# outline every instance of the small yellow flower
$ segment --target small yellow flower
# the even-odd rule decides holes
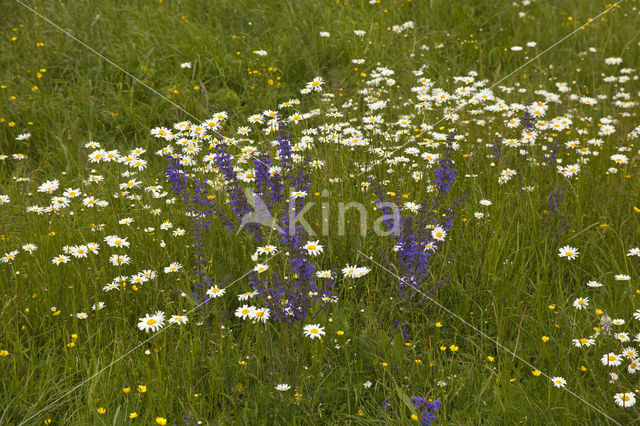
[[[52,419],[45,419],[44,422],[45,425],[49,425],[52,424]]]
[[[0,355],[1,357],[5,357],[9,355],[9,352],[6,350],[0,350]]]
[[[532,373],[533,375],[537,377],[541,375],[541,372],[540,371],[536,369],[537,370],[533,370]]]
[[[458,351],[459,347],[455,345],[451,344],[453,345],[450,345],[449,349],[454,352]]]
[[[381,363],[382,367],[387,367],[388,365],[388,363],[384,362]]]
[[[344,331],[340,330],[339,330],[335,333],[340,336],[344,335]]]
[[[492,356],[487,356],[487,360],[491,362],[494,362],[495,358]]]
[[[436,322],[435,325],[437,328],[441,328],[443,326],[442,323],[438,322]]]
[[[640,208],[639,208],[635,206],[634,205],[633,209],[635,213],[640,213]]]
[[[360,416],[364,416],[365,415],[363,411],[361,409],[358,411],[358,415]]]
[[[98,414],[102,415],[106,413],[106,409],[103,407],[101,407],[97,409]]]
[[[587,370],[587,368],[586,367],[582,365],[581,367],[580,365],[580,369],[582,372],[586,372]]]
[[[510,381],[512,383],[513,383],[517,380],[515,378],[511,378]]]
[[[78,338],[78,335],[74,333],[74,334],[71,335],[71,338],[75,340],[76,339]]]
[[[421,359],[418,359],[414,360],[416,364],[422,364],[422,360]]]
[[[546,336],[542,336],[541,340],[546,343],[549,339],[550,338]]]
[[[418,420],[418,416],[416,414],[412,414],[411,417],[411,418],[413,421],[417,421]]]
[[[597,315],[601,315],[603,314],[603,310],[599,308],[596,309],[596,313]]]
[[[411,347],[412,345],[413,344],[409,342],[405,342],[404,346],[405,345],[407,347]]]
[[[556,306],[554,305],[549,305],[548,308],[550,310],[554,310]]]
[[[156,423],[160,425],[166,425],[168,420],[162,417],[156,417]]]
[[[131,389],[129,388],[131,387],[126,387],[122,388],[122,390],[125,394],[129,394]]]
[[[131,412],[129,415],[129,418],[132,419],[136,418],[139,415],[135,412]]]
[[[145,393],[147,391],[147,387],[144,385],[138,385],[137,390],[141,393]]]

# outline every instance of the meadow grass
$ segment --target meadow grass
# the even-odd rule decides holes
[[[456,120],[443,120],[445,107],[415,110],[416,70],[451,95],[459,85],[452,78],[473,72],[489,87],[612,5],[599,1],[530,2],[424,1],[221,1],[39,2],[28,5],[136,77],[126,75],[14,0],[1,3],[0,70],[0,155],[0,193],[11,200],[0,204],[0,253],[20,252],[2,263],[0,318],[0,424],[198,424],[411,424],[420,413],[409,399],[418,395],[443,402],[436,414],[441,423],[484,424],[630,424],[640,413],[636,405],[624,409],[614,403],[614,394],[637,391],[638,376],[627,371],[631,358],[618,367],[603,366],[601,355],[637,346],[635,311],[640,308],[639,259],[627,252],[640,245],[640,194],[637,135],[639,44],[637,1],[626,0],[492,89],[498,98],[526,106],[542,100],[548,109],[544,119],[569,116],[573,123],[558,131],[544,131],[535,145],[509,148],[496,155],[490,144],[513,136],[504,121],[523,118],[523,108],[472,115],[470,106],[460,107]],[[324,253],[309,259],[321,270],[334,270],[336,303],[311,308],[303,322],[264,322],[236,319],[237,294],[252,290],[245,275],[254,267],[256,247],[275,244],[282,251],[267,262],[270,272],[291,273],[278,234],[255,241],[248,231],[229,231],[214,217],[204,236],[205,274],[227,294],[204,305],[193,297],[194,241],[180,196],[170,205],[143,189],[154,184],[171,193],[165,174],[169,159],[153,154],[169,143],[150,135],[151,129],[187,120],[196,124],[223,110],[229,114],[219,133],[234,138],[249,116],[271,108],[289,116],[293,111],[277,105],[296,97],[295,111],[323,113],[289,125],[293,145],[321,124],[356,119],[349,124],[361,129],[362,118],[379,112],[386,120],[381,132],[368,134],[370,147],[314,142],[307,154],[325,164],[312,171],[307,200],[330,209],[330,235],[308,236],[324,245]],[[443,143],[423,146],[452,131],[464,137],[452,154],[458,176],[437,213],[464,195],[452,226],[433,258],[423,291],[446,279],[430,300],[399,292],[393,238],[360,233],[357,211],[348,212],[345,233],[337,233],[339,203],[360,202],[375,219],[375,192],[363,189],[363,182],[382,182],[383,192],[404,202],[429,198],[434,169],[416,156],[407,163],[380,164],[375,147],[407,158],[406,147],[442,154]],[[47,206],[51,197],[37,188],[52,178],[60,180],[60,189],[79,188],[84,195],[68,207],[40,215],[25,210],[32,205]],[[117,163],[90,163],[90,140],[122,154],[141,147],[148,165],[140,172]],[[372,94],[389,104],[373,114],[362,94],[379,66],[393,70],[394,85]],[[188,323],[166,326],[156,335],[139,330],[138,319],[159,310],[169,316],[188,314]],[[59,265],[51,264],[65,246],[99,242],[100,253]],[[131,276],[144,269],[158,272],[151,280],[107,292],[103,288],[117,276]],[[270,144],[278,133],[266,134],[256,126],[242,144],[275,153]],[[628,333],[630,343],[602,332],[604,314],[627,323],[611,326],[614,333]],[[319,323],[327,334],[321,339],[305,338],[302,326]],[[359,279],[338,272],[348,264],[371,268]],[[394,121],[411,114],[411,125],[393,141]],[[315,76],[323,77],[322,93],[299,93]],[[316,231],[322,227],[322,211],[316,207],[305,216]],[[105,236],[128,237],[129,248],[108,247]],[[109,202],[105,207],[84,207],[81,200],[87,194]],[[575,260],[558,257],[558,249],[567,245],[580,249]],[[576,348],[571,341],[597,333],[593,347]],[[603,116],[612,120],[616,133],[599,137]],[[556,166],[581,164],[577,176],[562,176]],[[108,257],[126,252],[132,263],[113,267]],[[210,191],[230,215],[226,193],[220,188]],[[614,105],[621,92],[630,94],[631,109]],[[555,211],[549,205],[549,191],[564,194]],[[251,167],[235,146],[234,159],[243,170]],[[556,388],[546,375],[566,378],[566,389]],[[518,172],[508,183],[498,183],[504,169]],[[589,297],[587,310],[573,308],[574,299]],[[628,163],[616,165],[610,157],[616,153],[628,156]],[[558,93],[560,102],[548,101],[538,90]],[[143,185],[130,190],[119,185],[137,178]],[[396,34],[391,27],[410,21],[414,26]],[[175,273],[162,272],[173,261],[183,266]],[[582,96],[597,98],[596,106],[579,103]],[[628,81],[604,82],[611,75],[630,77]],[[622,57],[622,65],[605,64],[608,57]],[[89,175],[102,175],[102,183],[87,183]],[[28,242],[38,247],[31,255],[21,248]],[[584,285],[591,279],[605,284],[599,289]],[[344,118],[326,118],[334,106]],[[273,388],[283,382],[292,387],[284,393]],[[630,281],[615,281],[615,274],[629,274]],[[220,183],[218,171],[202,176]],[[425,173],[421,181],[411,178],[415,169]],[[572,91],[562,94],[558,82],[565,82]],[[581,146],[600,155],[581,156]],[[144,85],[181,106],[182,111]],[[560,147],[554,160],[548,156],[556,145]],[[602,137],[602,146],[586,143]],[[529,363],[544,373],[536,377]],[[342,107],[351,98],[354,108]]]

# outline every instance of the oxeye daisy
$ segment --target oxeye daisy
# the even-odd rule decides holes
[[[119,254],[115,254],[111,256],[110,256],[109,260],[112,265],[117,266],[128,264],[130,263],[131,259],[128,255],[124,254],[118,255]]]
[[[237,295],[238,300],[241,301],[245,301],[259,294],[258,293],[257,291],[250,291],[248,292],[242,293]]]
[[[265,245],[267,246],[259,247],[257,248],[256,253],[256,254],[260,255],[261,254],[270,254],[275,253],[277,252],[277,248],[275,246],[271,245]]]
[[[360,267],[356,269],[355,276],[357,278],[359,278],[369,273],[370,272],[370,268],[366,267]]]
[[[188,322],[188,318],[187,316],[173,315],[172,316],[168,321],[168,323],[174,324],[185,324]]]
[[[52,259],[52,263],[58,265],[62,263],[66,263],[68,262],[70,258],[64,255],[60,255]]]
[[[122,238],[115,235],[109,235],[104,238],[105,242],[111,247],[128,247],[131,245],[130,244],[127,240],[127,238]]]
[[[432,230],[431,234],[433,238],[439,241],[444,241],[444,240],[446,236],[446,232],[442,227],[438,226],[437,226]]]
[[[559,377],[554,377],[551,379],[555,387],[561,388],[565,387],[566,383],[566,381],[564,378],[557,376]]]
[[[275,389],[281,392],[287,391],[291,389],[291,386],[287,384],[279,384],[275,386]]]
[[[323,270],[321,271],[317,271],[316,273],[316,277],[321,278],[330,278],[332,277],[332,273],[331,270]]]
[[[578,298],[574,300],[573,305],[576,309],[580,310],[584,309],[589,306],[589,302],[588,298]]]
[[[247,305],[244,305],[236,309],[235,313],[234,313],[236,317],[243,319],[247,318],[252,316],[252,313],[255,309],[255,307]]]
[[[622,362],[622,357],[612,352],[603,355],[601,359],[602,364],[606,366],[619,366]]]
[[[565,246],[559,249],[559,257],[565,257],[570,260],[572,260],[576,258],[579,254],[578,249],[570,246]]]
[[[309,324],[304,327],[304,334],[306,337],[310,337],[312,339],[319,339],[324,335],[325,335],[324,327],[322,327],[318,324]]]
[[[576,347],[583,347],[581,346],[587,347],[591,346],[595,344],[595,340],[590,338],[589,339],[585,338],[581,338],[579,339],[573,339],[572,342]]]
[[[323,246],[319,244],[318,240],[314,241],[309,241],[305,244],[303,248],[307,250],[308,254],[315,256],[323,252]]]
[[[212,298],[215,298],[223,296],[225,292],[225,289],[221,289],[217,287],[219,286],[213,286],[207,290],[206,294]]]
[[[633,359],[637,358],[638,354],[638,352],[635,348],[631,347],[627,347],[623,349],[622,354],[624,356],[628,358],[629,359]]]
[[[168,266],[164,268],[164,272],[165,274],[169,273],[176,272],[181,269],[182,265],[176,262],[173,262]]]
[[[627,342],[631,339],[630,338],[628,334],[628,333],[621,332],[623,333],[615,333],[613,337],[622,342]]]
[[[256,272],[261,273],[269,269],[268,265],[262,264],[258,264],[252,269]]]
[[[615,403],[621,407],[622,407],[626,408],[635,405],[636,401],[635,394],[632,392],[627,392],[623,393],[619,393],[614,395],[614,399]]]
[[[164,323],[164,314],[158,311],[154,314],[148,314],[144,317],[139,319],[138,328],[142,331],[148,332],[150,331],[155,332],[163,327]]]
[[[357,271],[358,267],[354,265],[352,266],[347,265],[346,267],[342,269],[342,272],[345,277],[349,277],[352,278],[356,276]]]
[[[249,314],[249,318],[257,321],[265,323],[270,317],[270,309],[266,308],[256,308]]]
[[[0,262],[7,263],[14,260],[16,255],[18,254],[18,251],[16,250],[10,252],[5,254],[4,256],[0,258]]]

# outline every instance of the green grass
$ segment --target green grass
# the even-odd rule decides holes
[[[599,362],[603,354],[638,345],[599,335],[593,348],[574,348],[572,339],[589,336],[600,323],[600,310],[627,323],[613,330],[639,333],[632,315],[640,306],[639,259],[625,254],[640,243],[640,194],[637,139],[626,137],[638,123],[638,106],[622,111],[610,99],[623,88],[638,103],[637,69],[625,84],[605,83],[603,78],[640,63],[637,1],[627,0],[499,84],[515,90],[494,92],[509,103],[527,104],[542,99],[537,90],[559,93],[555,83],[563,80],[577,96],[608,95],[594,106],[581,105],[562,93],[562,103],[550,103],[546,118],[570,114],[574,121],[568,132],[545,133],[526,156],[546,164],[546,136],[560,144],[597,137],[600,117],[616,119],[615,130],[575,178],[563,178],[554,166],[534,165],[511,147],[497,160],[488,146],[497,136],[512,137],[498,112],[475,117],[464,107],[457,123],[442,121],[442,107],[416,114],[413,72],[425,64],[424,75],[450,94],[457,87],[452,78],[475,70],[489,87],[608,7],[603,1],[536,2],[515,8],[510,2],[393,1],[222,1],[38,2],[37,11],[137,78],[130,77],[13,0],[0,4],[0,129],[0,155],[26,154],[26,160],[0,160],[0,195],[7,194],[12,202],[0,205],[0,255],[32,242],[39,248],[32,256],[21,250],[15,261],[0,264],[0,349],[9,353],[0,358],[0,424],[96,424],[155,423],[158,416],[176,424],[412,424],[411,396],[428,396],[444,403],[437,415],[442,424],[590,424],[629,423],[640,415],[637,407],[619,408],[612,395],[637,388],[637,376],[626,373],[626,364],[612,369]],[[139,188],[140,202],[118,196],[124,165],[89,163],[87,141],[98,141],[106,150],[145,148],[149,166],[134,177],[147,185],[159,184],[169,191],[164,174],[167,161],[153,154],[168,143],[150,136],[150,129],[226,110],[230,118],[221,132],[229,137],[253,115],[293,98],[301,99],[296,111],[329,110],[318,94],[300,95],[300,88],[321,75],[337,109],[350,98],[357,106],[338,120],[320,116],[290,127],[293,142],[301,140],[303,129],[355,118],[358,127],[368,108],[360,93],[378,64],[394,70],[395,86],[379,93],[389,106],[380,112],[389,124],[403,114],[414,114],[411,131],[419,142],[430,135],[418,126],[438,122],[434,130],[445,134],[454,128],[466,138],[452,156],[459,176],[445,203],[466,194],[446,242],[434,258],[427,285],[450,276],[431,302],[403,296],[394,289],[398,279],[359,253],[360,250],[395,273],[391,239],[359,234],[357,211],[348,212],[347,235],[336,235],[338,202],[361,201],[375,219],[374,193],[361,191],[361,183],[372,175],[403,201],[421,201],[433,172],[416,159],[425,176],[421,183],[412,180],[410,164],[360,173],[376,156],[365,148],[315,142],[309,156],[325,161],[325,167],[312,171],[308,200],[330,207],[330,236],[317,236],[326,251],[311,261],[321,269],[338,269],[355,264],[372,268],[370,274],[358,279],[337,278],[333,291],[340,301],[325,309],[314,308],[303,322],[254,324],[235,318],[236,294],[250,290],[245,275],[253,266],[251,255],[259,244],[280,245],[277,234],[257,245],[248,232],[230,233],[215,219],[205,238],[208,276],[222,287],[232,283],[225,296],[201,307],[187,295],[194,283],[192,241],[183,203],[167,204]],[[50,198],[36,189],[49,178],[109,202],[107,208],[84,208],[78,200],[59,214],[26,213],[27,206],[48,204]],[[171,315],[189,312],[189,323],[167,327],[153,338],[136,327],[139,318],[158,309]],[[159,276],[136,289],[105,292],[101,289],[117,275],[131,275],[144,269],[155,269]],[[100,254],[55,267],[51,262],[64,246],[98,241]],[[566,217],[567,231],[554,237],[559,220],[547,207],[548,193],[565,187],[559,212]],[[524,360],[550,376],[563,376],[572,394],[535,375]],[[323,341],[304,338],[301,327],[318,322],[326,329]],[[625,145],[629,162],[610,175],[611,155]],[[129,249],[110,249],[102,238],[114,234],[129,238]],[[252,145],[268,149],[273,137],[253,129]],[[133,262],[118,268],[109,264],[108,255],[126,252]],[[573,262],[557,256],[563,245],[578,247],[581,255]],[[370,145],[389,148],[409,142],[405,135],[396,144],[373,134]],[[188,232],[179,238],[159,228],[165,219]],[[289,273],[284,254],[269,261],[270,270]],[[578,154],[564,147],[559,153],[564,165],[577,162]],[[501,186],[497,178],[505,167],[518,171],[512,180]],[[589,297],[590,308],[580,312],[571,306],[577,297]],[[323,215],[318,208],[306,216],[318,231]],[[416,27],[395,35],[389,28],[412,20]],[[184,265],[177,274],[161,272],[172,261]],[[531,41],[538,45],[515,53],[509,47]],[[623,57],[622,66],[605,65],[605,57]],[[100,185],[84,182],[93,173],[106,178]],[[614,282],[614,274],[630,274],[630,282]],[[290,392],[273,390],[277,383],[291,384]],[[603,288],[587,288],[589,279],[603,282]],[[136,219],[130,227],[117,223],[126,216]],[[394,321],[407,325],[407,342]],[[107,304],[100,312],[90,309],[99,300]],[[16,141],[18,133],[32,133],[28,141]],[[609,383],[611,370],[621,375],[617,383]],[[226,204],[224,191],[215,191],[216,200]],[[144,204],[163,210],[152,216]],[[88,320],[75,319],[77,312],[89,313]],[[477,204],[480,199],[492,200],[490,208]]]

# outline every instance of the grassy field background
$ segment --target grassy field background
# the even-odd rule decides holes
[[[626,254],[640,244],[640,188],[637,141],[640,47],[638,2],[627,0],[596,17],[612,5],[602,1],[391,1],[193,1],[25,2],[29,7],[116,64],[117,68],[15,0],[0,3],[0,155],[0,192],[11,200],[0,204],[0,254],[20,250],[13,260],[0,263],[0,424],[310,424],[411,424],[420,413],[408,399],[419,395],[442,401],[437,420],[444,424],[631,424],[640,414],[637,407],[619,408],[613,394],[638,390],[638,375],[627,371],[628,361],[615,368],[602,365],[602,355],[638,346],[635,312],[640,306],[640,258]],[[389,103],[381,113],[389,124],[410,113],[412,124],[397,144],[372,132],[370,145],[390,151],[408,141],[433,141],[432,132],[464,135],[453,155],[458,177],[446,203],[465,195],[445,243],[433,258],[428,283],[448,279],[432,297],[437,303],[397,293],[395,277],[375,262],[396,273],[390,253],[393,239],[358,234],[357,215],[349,214],[346,235],[317,236],[325,251],[311,260],[323,271],[356,264],[372,271],[358,280],[338,274],[333,291],[339,303],[311,311],[305,321],[254,323],[235,318],[236,294],[251,290],[244,275],[254,266],[251,256],[259,245],[247,232],[232,234],[216,219],[204,237],[207,275],[228,292],[202,308],[188,295],[193,285],[193,243],[184,204],[150,199],[143,186],[161,185],[170,192],[165,175],[168,159],[153,154],[168,143],[150,135],[151,129],[186,120],[198,123],[223,110],[229,114],[221,133],[232,137],[249,116],[298,98],[297,112],[319,109],[322,115],[290,125],[292,144],[301,140],[308,128],[349,119],[355,128],[371,113],[361,94],[378,65],[394,70],[395,85],[376,94]],[[570,117],[573,124],[559,132],[547,131],[525,155],[507,146],[498,158],[489,143],[511,136],[503,121],[523,112],[473,114],[461,107],[457,121],[443,120],[444,107],[415,111],[416,70],[424,66],[422,75],[450,94],[460,85],[452,78],[473,72],[503,100],[524,105],[544,100],[549,109],[545,118]],[[362,202],[374,216],[374,192],[360,189],[371,176],[404,202],[427,198],[433,170],[415,160],[425,179],[415,182],[407,165],[383,165],[362,173],[376,155],[365,148],[315,142],[309,156],[325,165],[312,171],[308,200],[318,203]],[[136,173],[141,201],[116,196],[128,179],[124,165],[90,163],[90,140],[121,153],[143,147],[148,166]],[[37,215],[25,210],[32,205],[46,206],[50,197],[37,190],[43,181],[60,179],[60,189],[75,188],[109,202],[107,208],[87,208],[78,200],[59,212]],[[176,315],[190,311],[188,324],[168,326],[154,338],[135,327],[138,319],[157,310]],[[57,266],[50,261],[67,246],[93,242],[100,243],[100,253]],[[106,292],[102,288],[117,277],[148,269],[158,276],[141,286]],[[319,94],[301,95],[300,90],[317,75],[324,78],[323,92],[335,94],[330,104],[346,115],[338,120],[326,116],[332,110]],[[575,178],[562,177],[555,166],[578,163],[581,156],[571,142],[600,154],[592,155]],[[250,145],[270,150],[273,137],[253,128]],[[319,323],[327,333],[321,341],[304,337],[302,327]],[[115,234],[129,239],[126,251],[108,247],[103,237]],[[603,314],[626,321],[607,336],[601,326]],[[566,244],[580,249],[576,260],[560,259],[557,251]],[[599,333],[592,348],[575,348],[571,340]],[[113,267],[107,257],[126,252],[132,264]],[[284,255],[269,261],[270,270],[288,273]],[[616,133],[599,137],[603,116],[613,121]],[[160,229],[166,220],[187,231],[182,237]],[[518,171],[512,181],[501,185],[497,179],[506,167]],[[564,194],[555,212],[549,206],[549,191]],[[566,378],[566,389],[556,388],[546,375]],[[615,106],[621,92],[629,94],[630,108]],[[546,101],[539,89],[558,94],[562,102]],[[572,303],[588,296],[589,308],[577,311]],[[172,261],[183,265],[176,274],[162,273]],[[554,144],[561,162],[546,166]],[[398,34],[391,27],[410,21],[414,26]],[[609,157],[625,154],[629,162],[617,166]],[[322,212],[313,210],[309,221],[319,227]],[[628,81],[605,82],[610,75],[629,76]],[[32,255],[20,248],[29,242],[39,247]],[[99,185],[86,182],[95,173],[105,177]],[[584,95],[598,100],[594,106],[578,102]],[[622,65],[607,65],[609,57],[622,57]],[[286,393],[273,389],[282,382],[292,386]],[[219,189],[214,197],[225,205],[227,195]],[[614,333],[628,333],[632,341],[621,342]],[[597,289],[584,285],[592,279],[605,285]],[[602,137],[602,146],[588,145],[587,140]],[[615,274],[629,274],[630,281],[615,281]],[[102,300],[107,306],[94,312],[91,307]],[[130,227],[118,222],[127,217],[135,219]],[[442,154],[442,147],[418,148]],[[536,57],[575,30],[575,34]],[[559,81],[572,89],[561,94]],[[352,98],[355,108],[341,107]],[[266,242],[279,246],[277,235]],[[145,205],[162,210],[156,216]],[[531,365],[545,374],[534,376]]]

